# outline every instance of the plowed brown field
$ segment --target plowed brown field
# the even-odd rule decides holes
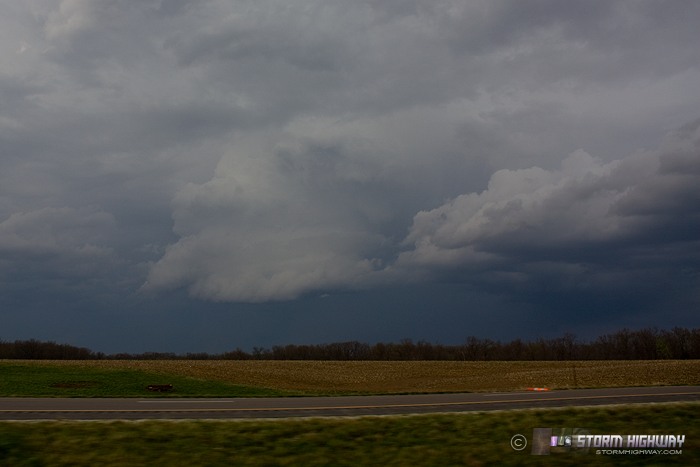
[[[98,368],[129,369],[191,377],[206,380],[222,381],[234,384],[315,393],[354,392],[369,393],[509,391],[530,387],[569,388],[666,385],[700,385],[700,360],[612,361],[532,361],[458,362],[434,361],[364,361],[350,362],[328,361],[290,361],[178,360],[135,361],[131,360],[39,361],[24,360],[21,364],[33,364]]]

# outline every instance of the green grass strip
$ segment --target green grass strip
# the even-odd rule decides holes
[[[289,391],[243,386],[182,376],[157,374],[136,370],[108,369],[30,365],[12,364],[1,364],[0,369],[0,396],[5,397],[178,397],[263,397],[295,395]],[[173,384],[172,392],[152,392],[145,389],[152,384]]]
[[[583,465],[700,465],[700,427],[698,402],[568,409],[380,417],[228,421],[0,422],[0,465],[23,466],[195,466],[261,466],[392,466]],[[554,453],[549,456],[532,456],[529,448],[519,453],[510,448],[510,438],[519,432],[530,438],[535,427],[573,427],[586,428],[598,434],[686,434],[686,442],[679,456],[602,456],[593,454]]]

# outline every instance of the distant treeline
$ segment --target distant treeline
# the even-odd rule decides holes
[[[238,349],[220,354],[196,353],[179,354],[158,352],[105,354],[85,348],[35,340],[0,341],[0,359],[57,359],[62,360],[112,359],[154,360],[161,359],[194,359],[198,360],[219,359],[244,360],[373,360],[377,361],[408,360],[459,360],[472,361],[505,360],[645,360],[668,359],[700,359],[700,329],[675,328],[671,330],[661,330],[650,328],[633,331],[624,329],[612,334],[603,335],[591,342],[579,342],[572,333],[559,338],[525,341],[518,339],[506,342],[470,337],[461,345],[443,345],[405,339],[398,343],[378,343],[372,345],[355,341],[313,345],[296,345],[274,346],[270,349],[255,347],[251,353]]]

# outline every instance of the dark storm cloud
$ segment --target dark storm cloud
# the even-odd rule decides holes
[[[659,150],[634,155],[604,165],[579,149],[564,160],[560,170],[547,170],[536,168],[498,171],[491,178],[487,190],[458,197],[438,208],[417,214],[407,240],[413,247],[400,255],[397,265],[407,269],[424,268],[459,277],[463,281],[521,294],[569,294],[572,301],[603,295],[620,296],[635,301],[666,297],[671,289],[675,297],[695,295],[698,285],[700,214],[700,120],[668,135]]]
[[[391,284],[436,281],[462,284],[477,295],[481,287],[521,299],[536,309],[539,286],[562,284],[550,297],[564,290],[604,290],[613,302],[615,284],[647,283],[664,274],[677,282],[675,295],[689,294],[697,279],[697,258],[690,252],[697,230],[697,123],[700,100],[700,55],[697,2],[421,1],[188,1],[39,0],[0,3],[0,272],[6,280],[3,294],[65,275],[71,283],[90,282],[94,271],[110,271],[101,283],[117,296],[149,290],[154,301],[182,288],[199,300],[266,302],[350,289],[361,295]]]

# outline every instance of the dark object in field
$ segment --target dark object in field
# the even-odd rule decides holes
[[[155,392],[167,392],[172,390],[174,385],[170,384],[155,384],[153,385],[149,385],[147,386],[147,390]]]

